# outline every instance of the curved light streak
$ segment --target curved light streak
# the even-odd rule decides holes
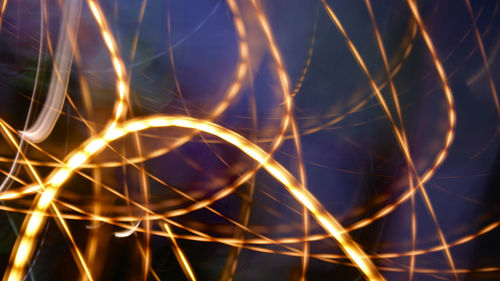
[[[74,47],[79,25],[82,0],[75,0],[73,1],[65,1],[64,5],[63,18],[61,23],[56,51],[54,58],[54,64],[48,91],[48,96],[38,117],[30,128],[21,132],[22,136],[31,142],[38,143],[44,141],[51,133],[60,115],[64,102],[68,85],[73,59]]]
[[[287,170],[256,145],[234,132],[210,122],[187,117],[154,116],[147,118],[129,121],[88,140],[78,149],[70,154],[65,161],[65,167],[54,170],[44,182],[45,189],[34,201],[33,214],[26,217],[21,233],[12,254],[10,267],[4,277],[6,281],[19,281],[23,279],[24,269],[32,254],[39,233],[46,219],[44,214],[52,201],[56,198],[62,186],[81,165],[88,161],[90,157],[102,150],[109,143],[128,134],[156,127],[176,127],[193,129],[214,135],[233,145],[259,163],[288,190],[293,197],[309,210],[318,223],[337,241],[340,247],[365,276],[369,280],[385,280],[370,259],[342,226],[322,205],[317,199],[294,178]]]

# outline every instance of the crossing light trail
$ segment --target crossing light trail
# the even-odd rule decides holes
[[[214,135],[233,145],[259,163],[288,190],[292,196],[306,208],[323,228],[335,239],[346,254],[365,276],[369,280],[385,280],[368,257],[342,226],[307,189],[302,186],[284,167],[271,158],[260,148],[238,134],[225,128],[207,121],[184,117],[157,116],[144,119],[129,121],[119,125],[101,135],[91,138],[79,149],[70,154],[65,162],[65,166],[53,171],[44,183],[45,187],[42,193],[34,202],[33,213],[25,219],[20,237],[13,251],[11,267],[3,280],[18,281],[23,279],[25,266],[29,262],[40,231],[46,219],[44,214],[52,201],[56,198],[62,186],[82,164],[88,161],[90,157],[102,150],[107,144],[128,134],[150,128],[167,127],[176,127],[193,129]]]

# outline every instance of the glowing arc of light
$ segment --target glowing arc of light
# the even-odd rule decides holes
[[[368,280],[378,281],[385,280],[370,259],[342,226],[322,205],[310,192],[306,189],[282,166],[256,145],[240,135],[228,129],[208,121],[179,116],[155,116],[143,119],[137,119],[118,125],[110,131],[105,132],[105,137],[99,135],[90,139],[68,157],[65,163],[75,162],[74,158],[83,153],[86,157],[84,163],[94,154],[104,148],[106,144],[127,134],[154,127],[179,127],[198,130],[214,135],[232,144],[261,164],[271,175],[281,182],[284,186],[302,205],[306,206],[316,220],[331,236],[337,240],[339,245],[353,263],[358,267]],[[30,216],[26,217],[18,245],[25,245],[25,249],[20,252],[17,245],[12,253],[15,262],[4,277],[4,281],[21,281],[23,276],[24,268],[31,257],[35,243],[34,242],[46,218],[45,216]],[[62,185],[78,167],[69,167],[66,163],[65,167],[54,170],[49,176],[46,182],[46,188],[41,195],[35,199],[34,209],[38,212],[43,213],[47,210],[49,204],[57,195]],[[89,153],[88,146],[93,146],[93,152]],[[31,225],[28,233],[27,225]],[[134,129],[138,131],[129,131]]]

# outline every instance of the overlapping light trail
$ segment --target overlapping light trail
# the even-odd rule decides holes
[[[0,162],[13,168],[1,171],[10,187],[0,192],[0,210],[25,215],[3,277],[3,281],[19,281],[25,279],[36,261],[47,221],[53,219],[68,242],[82,281],[102,280],[102,259],[98,253],[107,251],[107,241],[130,239],[140,262],[140,274],[130,279],[163,280],[154,262],[154,236],[161,237],[169,246],[186,280],[202,280],[197,259],[190,257],[185,241],[230,247],[218,279],[222,281],[238,280],[238,268],[246,266],[240,260],[245,250],[297,259],[295,279],[305,281],[317,262],[347,268],[354,267],[367,280],[400,280],[403,273],[410,281],[419,277],[458,280],[467,274],[498,274],[500,269],[495,262],[466,267],[453,251],[498,231],[500,220],[481,217],[473,228],[466,225],[444,228],[430,189],[438,171],[449,157],[457,132],[457,111],[450,81],[455,70],[445,69],[446,60],[454,55],[455,48],[443,58],[415,0],[402,1],[408,14],[406,33],[399,46],[397,55],[392,54],[373,1],[364,0],[374,41],[373,52],[382,59],[379,73],[375,73],[370,62],[337,13],[335,1],[319,0],[308,40],[305,63],[297,72],[289,69],[289,51],[267,8],[274,4],[256,0],[248,1],[227,0],[218,4],[188,36],[201,32],[220,5],[225,6],[235,51],[230,74],[211,70],[220,83],[217,98],[211,97],[201,106],[190,100],[194,90],[186,85],[186,62],[182,56],[176,57],[173,44],[169,41],[167,51],[161,50],[155,58],[168,53],[173,93],[175,101],[164,110],[143,116],[138,100],[148,98],[149,89],[133,88],[134,75],[139,74],[156,83],[135,67],[142,63],[134,63],[137,53],[141,51],[141,34],[147,29],[149,0],[140,0],[135,32],[129,50],[123,47],[126,40],[120,32],[118,11],[126,5],[116,1],[112,15],[95,0],[87,0],[81,11],[90,15],[95,22],[83,22],[84,35],[89,26],[97,27],[114,80],[111,117],[109,105],[105,105],[105,118],[91,116],[104,107],[95,108],[92,100],[103,93],[94,93],[95,82],[102,78],[93,76],[92,71],[82,71],[79,76],[81,100],[72,96],[69,83],[72,66],[87,68],[85,43],[79,34],[80,2],[62,1],[58,3],[62,18],[57,43],[53,49],[48,26],[48,4],[41,1],[42,14],[36,82],[42,63],[42,46],[46,43],[54,61],[46,99],[43,104],[31,96],[30,105],[41,104],[42,108],[30,130],[20,131],[0,117],[0,128],[6,144],[1,147],[3,154],[10,146],[16,156],[0,156]],[[399,173],[392,181],[398,193],[377,197],[368,205],[340,211],[330,201],[337,198],[318,197],[308,185],[307,164],[321,165],[307,159],[302,142],[304,138],[321,134],[339,124],[338,128],[359,127],[381,119],[390,130],[401,155]],[[302,105],[296,101],[315,94],[309,80],[322,62],[316,58],[315,48],[322,52],[324,22],[328,22],[327,29],[335,28],[346,48],[361,71],[360,79],[367,85],[343,111],[336,110],[315,116],[301,116]],[[433,150],[423,163],[414,150],[413,128],[406,115],[414,103],[405,101],[407,88],[400,87],[398,76],[405,75],[406,66],[414,57],[414,48],[427,55],[432,67],[426,70],[425,77],[437,78],[435,89],[441,88],[444,95],[443,125],[435,136]],[[469,0],[464,0],[464,10],[472,22],[460,42],[474,38],[474,46],[465,61],[478,52],[497,115],[500,111],[496,88],[495,70],[487,39],[477,19],[483,11],[477,12]],[[409,239],[371,248],[358,238],[356,230],[364,230],[405,211],[406,206],[411,211],[404,222]],[[165,167],[165,172],[147,168],[149,161],[178,153],[186,161],[185,165],[211,181],[203,187],[169,183],[168,172],[176,173],[176,167]],[[61,117],[81,123],[88,136],[75,142],[66,141],[65,153],[46,147],[47,138],[58,134],[56,124]],[[227,168],[223,177],[209,165],[196,163],[197,155],[183,155],[182,146],[205,145],[221,165]],[[287,222],[271,226],[254,223],[253,214],[261,209]],[[427,211],[433,228],[420,237],[417,213],[420,202]],[[9,4],[4,0],[0,7],[0,32],[10,32]],[[241,201],[238,217],[217,206],[237,196]],[[80,234],[72,230],[72,224],[84,221],[88,230],[86,247],[81,249]],[[442,252],[446,261],[435,267],[419,263],[424,257]],[[90,183],[93,189],[82,195],[68,183],[74,178]],[[358,121],[356,115],[370,110],[380,110],[379,118]],[[175,25],[171,20],[175,12],[169,8],[165,21],[170,39],[175,31]],[[243,98],[248,98],[248,117],[235,114]],[[115,181],[104,169],[119,168],[124,180]],[[204,222],[200,212],[206,212],[227,224]],[[222,151],[221,147],[237,150],[237,164]],[[174,196],[165,198],[153,191],[155,184]],[[261,111],[257,103],[275,99],[270,115],[266,104]],[[266,170],[274,182],[261,182],[260,169]],[[345,189],[340,184],[327,182],[325,189]],[[302,219],[289,224],[286,211]],[[276,180],[287,192],[271,188]],[[250,119],[250,129],[237,125]],[[66,100],[74,112],[62,110]],[[119,231],[104,230],[103,225],[117,227]],[[109,197],[125,204],[108,204]],[[129,176],[137,181],[137,191],[132,186]],[[24,172],[12,172],[16,166],[24,168]],[[269,87],[267,95],[256,93]],[[284,155],[292,159],[291,164],[283,160]],[[182,48],[187,36],[175,48]],[[422,202],[414,196],[420,193]],[[248,191],[237,192],[244,186]],[[281,209],[272,209],[276,203]],[[127,50],[131,61],[127,63]]]
[[[23,270],[32,253],[38,235],[45,220],[44,213],[60,191],[61,187],[78,167],[87,161],[92,156],[101,150],[109,143],[127,134],[153,127],[167,127],[171,126],[194,129],[215,135],[237,147],[260,164],[272,175],[285,186],[290,193],[302,204],[306,207],[327,232],[338,241],[340,246],[355,265],[359,267],[369,280],[384,280],[373,264],[363,251],[352,239],[338,222],[317,200],[314,196],[307,191],[290,173],[258,147],[239,135],[233,132],[209,122],[185,117],[175,117],[161,116],[159,117],[151,117],[147,119],[130,121],[106,131],[103,135],[90,139],[79,149],[68,156],[64,167],[53,171],[44,184],[45,188],[37,199],[33,213],[25,221],[24,231],[14,252],[13,266],[5,280],[14,281],[23,279]]]
[[[372,88],[375,92],[376,96],[392,125],[395,136],[402,151],[405,157],[411,172],[415,175],[419,189],[425,201],[426,205],[433,219],[447,258],[453,272],[455,271],[455,265],[448,249],[446,240],[439,225],[438,221],[431,203],[423,184],[429,180],[444,160],[449,149],[453,141],[456,122],[456,114],[454,108],[454,102],[452,93],[447,81],[446,74],[441,63],[436,54],[433,43],[422,23],[415,1],[409,0],[408,3],[420,29],[423,37],[430,51],[443,86],[449,109],[449,129],[446,135],[445,143],[443,148],[437,155],[432,168],[425,172],[421,178],[417,173],[410,153],[402,122],[401,113],[397,96],[396,91],[392,82],[390,70],[389,71],[384,48],[381,43],[380,36],[375,31],[381,55],[384,59],[385,68],[389,78],[389,82],[393,98],[394,98],[397,112],[400,123],[398,128],[388,106],[355,46],[349,38],[338,18],[329,5],[323,0],[324,6],[332,20],[346,39],[348,45],[356,60],[369,80]],[[371,6],[366,2],[371,15]],[[411,187],[410,192],[411,194],[415,189]],[[458,280],[456,273],[454,277]]]

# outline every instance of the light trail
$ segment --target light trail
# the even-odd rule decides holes
[[[171,239],[173,245],[174,251],[181,267],[190,281],[196,281],[196,277],[195,276],[192,268],[188,260],[179,246],[170,229],[170,228],[167,223],[164,223],[163,225],[166,231]]]
[[[116,88],[118,95],[118,97],[115,102],[114,109],[114,114],[110,122],[107,126],[107,129],[112,129],[120,119],[126,116],[127,107],[129,96],[129,86],[126,69],[119,53],[119,50],[116,41],[113,36],[106,19],[98,3],[93,0],[87,0],[87,3],[97,23],[101,33],[101,35],[109,53],[111,62],[116,75]]]
[[[446,74],[442,65],[437,56],[431,39],[424,27],[416,6],[415,0],[408,0],[412,13],[419,27],[425,42],[433,58],[436,69],[441,80],[449,110],[448,114],[450,127],[447,133],[444,146],[438,154],[433,166],[420,177],[418,174],[412,159],[403,129],[398,128],[386,102],[367,68],[364,61],[343,27],[338,18],[329,5],[323,0],[322,1],[324,7],[331,19],[335,24],[345,39],[352,54],[356,61],[367,77],[371,87],[375,92],[378,100],[382,108],[386,114],[392,126],[398,144],[402,151],[406,161],[417,182],[417,186],[425,202],[427,208],[432,218],[444,249],[445,255],[452,270],[455,268],[453,259],[447,247],[447,243],[429,198],[425,189],[424,185],[432,176],[440,165],[444,162],[447,153],[454,139],[454,132],[456,124],[456,114],[454,108],[454,102],[453,95],[447,81]],[[383,210],[389,211],[394,210],[387,208]],[[454,278],[458,281],[458,275]],[[409,195],[413,194],[410,189]],[[391,208],[396,206],[392,205]]]
[[[474,13],[469,0],[464,0],[466,4],[468,12],[470,16],[474,33],[481,55],[486,72],[488,77],[489,83],[490,88],[495,105],[498,114],[500,119],[500,105],[496,88],[487,57],[484,46],[483,41],[479,32],[474,15]]]
[[[66,166],[53,171],[44,183],[45,189],[42,194],[35,199],[34,208],[35,214],[28,216],[25,220],[17,246],[13,250],[13,261],[8,272],[3,279],[10,281],[18,281],[22,279],[25,266],[31,256],[37,237],[46,218],[37,214],[44,213],[60,191],[61,187],[76,170],[92,156],[104,148],[109,143],[128,134],[149,128],[160,127],[177,127],[193,129],[214,135],[233,145],[262,165],[269,173],[284,185],[291,195],[308,209],[318,222],[339,244],[342,249],[351,260],[369,280],[384,280],[374,265],[359,246],[355,243],[345,230],[329,212],[325,210],[319,201],[279,164],[273,160],[261,149],[241,136],[229,130],[209,122],[185,117],[177,117],[159,116],[129,121],[87,141],[78,149],[70,154],[65,161]]]
[[[58,246],[47,242],[52,230],[45,222],[54,220],[73,258],[61,263],[74,265],[74,277],[81,281],[101,280],[113,269],[113,248],[126,242],[128,268],[119,274],[136,279],[161,281],[170,275],[157,265],[158,243],[170,246],[187,280],[204,279],[204,266],[217,266],[219,281],[230,281],[245,273],[248,255],[267,255],[255,263],[284,258],[293,279],[315,278],[315,266],[339,267],[339,279],[356,269],[368,280],[465,279],[479,280],[500,277],[500,267],[495,266],[496,254],[474,259],[462,252],[490,247],[500,223],[494,216],[498,203],[473,197],[484,191],[489,192],[495,179],[497,133],[486,142],[480,132],[499,130],[492,120],[479,120],[500,113],[494,64],[498,47],[498,3],[477,3],[466,0],[449,11],[449,1],[419,8],[415,0],[408,0],[385,9],[368,0],[355,4],[338,4],[347,19],[334,12],[327,0],[314,3],[286,3],[286,10],[273,2],[226,0],[195,8],[183,3],[165,4],[143,0],[128,3],[87,0],[89,12],[71,16],[68,9],[76,9],[82,2],[57,1],[55,10],[46,2],[40,1],[40,37],[31,26],[38,20],[36,4],[3,0],[0,4],[0,41],[5,60],[0,63],[0,83],[6,94],[5,106],[9,107],[11,94],[29,106],[28,113],[16,112],[17,106],[1,112],[0,127],[4,142],[0,147],[0,174],[5,176],[0,187],[0,211],[9,216],[25,216],[19,233],[14,220],[10,220],[16,240],[2,280],[15,281],[36,277],[44,253]],[[472,214],[465,203],[455,210],[472,218],[460,224],[445,207],[454,198],[483,208]],[[450,13],[448,24],[465,16],[471,19],[440,38],[439,16]],[[332,33],[332,22],[346,43],[347,59],[334,52],[339,41]],[[308,179],[314,188],[327,182],[340,196],[327,203],[327,188],[308,192]],[[214,250],[214,255],[203,253],[187,258],[196,242]],[[218,50],[202,41],[207,39],[235,41]],[[445,189],[433,190],[424,188],[431,181],[449,181]],[[66,117],[66,130],[53,128],[59,117]],[[389,127],[398,145],[384,143]],[[251,270],[276,269],[279,263],[269,263]],[[431,264],[438,253],[445,253],[442,264]],[[431,233],[421,222],[434,223],[435,233]],[[361,191],[372,186],[374,193],[365,198]],[[40,91],[49,93],[47,99],[33,95]],[[39,118],[28,129],[34,112]],[[456,187],[452,195],[438,194]],[[462,150],[473,157],[460,159]],[[200,20],[188,24],[191,14]],[[104,44],[92,42],[97,34]],[[160,14],[165,20],[152,25]],[[471,139],[481,142],[480,152]],[[276,179],[285,189],[275,189]],[[373,25],[360,29],[356,23]],[[25,123],[24,132],[14,129]],[[21,114],[25,120],[10,120]],[[358,15],[349,10],[363,8]],[[331,76],[347,77],[345,82]],[[68,110],[61,110],[67,100]],[[365,237],[377,233],[379,238]]]
[[[72,66],[74,49],[76,37],[78,33],[82,0],[76,0],[74,1],[66,1],[64,5],[63,17],[59,32],[59,36],[55,55],[54,56],[54,64],[46,100],[41,111],[31,127],[26,130],[21,131],[22,137],[32,142],[38,143],[44,141],[51,133],[58,119],[64,103],[65,98]]]
[[[300,183],[303,188],[307,190],[305,170],[303,163],[299,128],[298,127],[295,120],[292,115],[293,103],[293,93],[290,92],[290,79],[286,70],[281,53],[278,46],[275,41],[271,27],[267,18],[261,7],[259,0],[252,0],[252,3],[257,13],[257,17],[261,27],[266,37],[270,51],[275,63],[277,75],[279,78],[281,90],[283,94],[286,111],[282,124],[283,131],[276,140],[272,150],[273,151],[283,139],[285,131],[290,124],[291,126],[295,149],[297,152],[300,177]],[[307,240],[304,240],[303,247],[303,253],[301,267],[301,274],[300,281],[306,281],[306,274],[309,261],[309,246]],[[309,231],[309,219],[306,206],[303,207],[303,216],[304,236],[307,236]]]

